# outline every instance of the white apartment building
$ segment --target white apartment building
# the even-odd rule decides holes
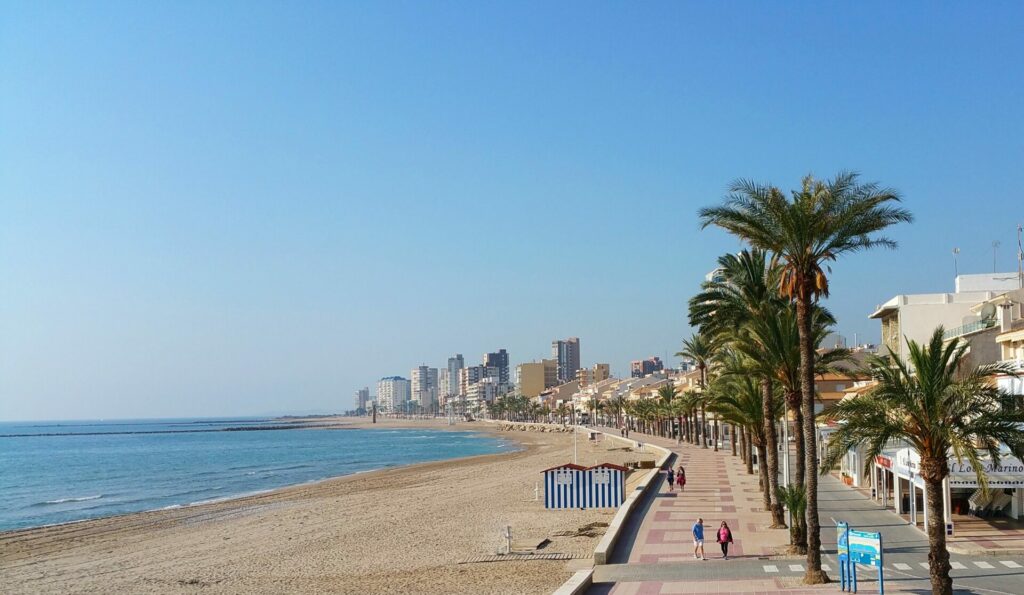
[[[377,400],[378,408],[385,412],[402,411],[405,407],[405,403],[410,399],[410,381],[399,376],[383,377],[377,384]]]
[[[425,365],[421,365],[411,370],[411,401],[425,409],[431,409],[437,401],[438,379],[438,372],[437,368],[431,368]]]
[[[956,278],[955,284],[957,288],[971,290],[945,293],[899,295],[878,306],[869,318],[881,320],[882,353],[887,353],[886,347],[904,361],[907,356],[906,338],[920,343],[928,340],[937,326],[942,325],[947,331],[947,336],[956,335],[962,327],[977,323],[981,317],[974,311],[974,307],[1007,291],[1005,278],[1008,274],[961,275]],[[1012,272],[1013,281],[1016,289],[1017,274]]]
[[[485,403],[493,403],[493,401],[503,394],[503,384],[497,376],[485,377],[474,383],[468,386],[466,398],[468,403],[474,406],[479,406]]]
[[[458,353],[448,358],[447,365],[447,373],[448,383],[446,389],[439,393],[444,399],[455,397],[461,394],[460,387],[460,370],[465,367],[465,363],[463,355]]]

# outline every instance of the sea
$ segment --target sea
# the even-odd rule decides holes
[[[72,522],[127,513],[201,504],[339,476],[416,463],[515,450],[515,444],[473,432],[418,429],[338,429],[286,426],[279,420],[241,418],[237,419],[176,419],[70,422],[30,422],[0,423],[0,531]]]

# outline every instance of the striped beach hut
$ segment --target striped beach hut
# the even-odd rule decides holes
[[[544,470],[545,500],[545,508],[552,509],[583,508],[617,508],[624,501],[626,467],[608,463],[600,464],[589,468],[574,464],[568,463],[563,465]]]
[[[553,509],[584,508],[582,494],[583,486],[589,482],[587,476],[587,468],[576,464],[569,463],[544,470],[545,508]]]
[[[588,494],[589,508],[618,508],[624,501],[626,468],[615,464],[603,463],[589,468],[587,472],[590,476],[590,487]]]

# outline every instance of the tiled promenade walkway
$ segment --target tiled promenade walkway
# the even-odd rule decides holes
[[[769,529],[770,518],[764,507],[756,473],[748,476],[740,457],[732,457],[730,447],[715,451],[660,438],[633,433],[630,438],[668,448],[677,455],[672,467],[685,467],[687,481],[683,490],[670,491],[666,482],[662,479],[656,494],[652,494],[639,506],[612,557],[612,564],[596,567],[591,594],[646,595],[677,593],[817,593],[838,591],[838,584],[803,587],[798,583],[803,575],[803,558],[774,558],[788,542],[788,530]],[[707,561],[694,559],[691,528],[698,517],[704,518]],[[714,535],[723,520],[733,529],[735,542],[730,549],[730,560],[724,561]],[[861,592],[878,592],[870,579],[862,583]]]

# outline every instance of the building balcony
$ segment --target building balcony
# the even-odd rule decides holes
[[[980,320],[944,331],[943,336],[943,340],[948,340],[994,327],[996,324],[996,320]]]
[[[1012,370],[1017,373],[1024,373],[1024,359],[1006,359],[1008,360],[1003,360],[997,363],[1004,365],[1008,365],[1011,366]]]

